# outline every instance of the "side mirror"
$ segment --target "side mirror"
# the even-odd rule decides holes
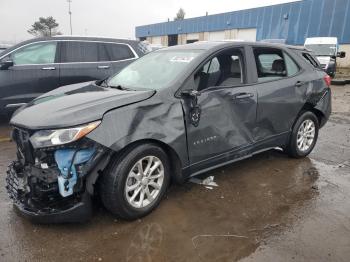
[[[0,70],[7,70],[14,65],[13,61],[9,60],[8,61],[0,62]]]
[[[196,98],[202,94],[198,91],[191,89],[184,89],[186,90],[182,90],[181,93],[182,96],[187,97]]]
[[[345,58],[346,56],[346,52],[342,51],[337,53],[337,57],[341,58]]]
[[[198,98],[201,94],[200,92],[192,89],[188,89],[186,90],[182,90],[181,92],[181,96],[190,98],[190,105],[189,116],[190,122],[193,126],[197,127],[199,124],[200,119],[201,115],[201,109],[199,105],[198,104]]]

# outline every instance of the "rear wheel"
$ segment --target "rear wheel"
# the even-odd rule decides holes
[[[101,198],[106,208],[116,215],[124,219],[131,220],[145,216],[158,206],[165,193],[170,181],[170,174],[168,158],[164,151],[158,146],[151,144],[144,144],[129,149],[117,159],[113,161],[108,171],[103,175],[101,183]]]
[[[314,113],[308,111],[301,114],[294,126],[291,134],[289,143],[286,149],[288,153],[291,157],[297,158],[301,158],[309,155],[312,151],[316,143],[318,136],[319,129],[319,125],[318,120]]]

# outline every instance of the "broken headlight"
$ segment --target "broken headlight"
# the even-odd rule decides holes
[[[33,147],[38,148],[54,146],[70,143],[75,141],[83,137],[99,126],[102,121],[97,121],[84,125],[70,128],[53,130],[41,130],[34,133],[30,138],[31,144],[32,142]]]

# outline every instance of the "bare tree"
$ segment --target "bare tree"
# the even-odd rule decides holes
[[[36,21],[27,32],[30,34],[31,34],[38,37],[45,37],[57,35],[58,35],[62,34],[57,30],[59,25],[56,21],[52,16],[46,18],[42,17],[39,18],[39,21]]]

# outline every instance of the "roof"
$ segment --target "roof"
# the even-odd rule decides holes
[[[224,13],[191,18],[182,20],[145,25],[136,27],[135,32],[136,37],[140,37],[187,34],[193,33],[221,31],[235,29],[246,29],[257,28],[256,38],[259,41],[265,39],[286,39],[287,44],[299,45],[303,45],[306,37],[324,36],[325,37],[337,37],[340,44],[350,43],[350,11],[350,0],[304,0],[287,3]]]
[[[310,38],[307,38],[305,41],[305,45],[316,44],[334,44],[334,45],[338,44],[338,39],[335,37],[314,37]]]
[[[247,45],[252,46],[266,47],[275,48],[286,48],[296,50],[309,51],[304,47],[300,47],[288,45],[277,43],[255,42],[241,41],[228,41],[222,40],[224,41],[200,41],[193,43],[189,44],[172,46],[167,48],[161,49],[162,50],[206,50],[219,49],[232,46],[232,47],[243,46]]]
[[[70,40],[78,40],[93,41],[116,42],[129,44],[134,43],[138,43],[141,41],[135,40],[130,40],[114,38],[101,37],[81,36],[55,36],[53,37],[43,37],[33,38],[19,43],[7,49],[5,52],[9,52],[23,45],[36,42],[44,41],[57,40],[55,41]],[[4,54],[3,52],[2,55]]]

